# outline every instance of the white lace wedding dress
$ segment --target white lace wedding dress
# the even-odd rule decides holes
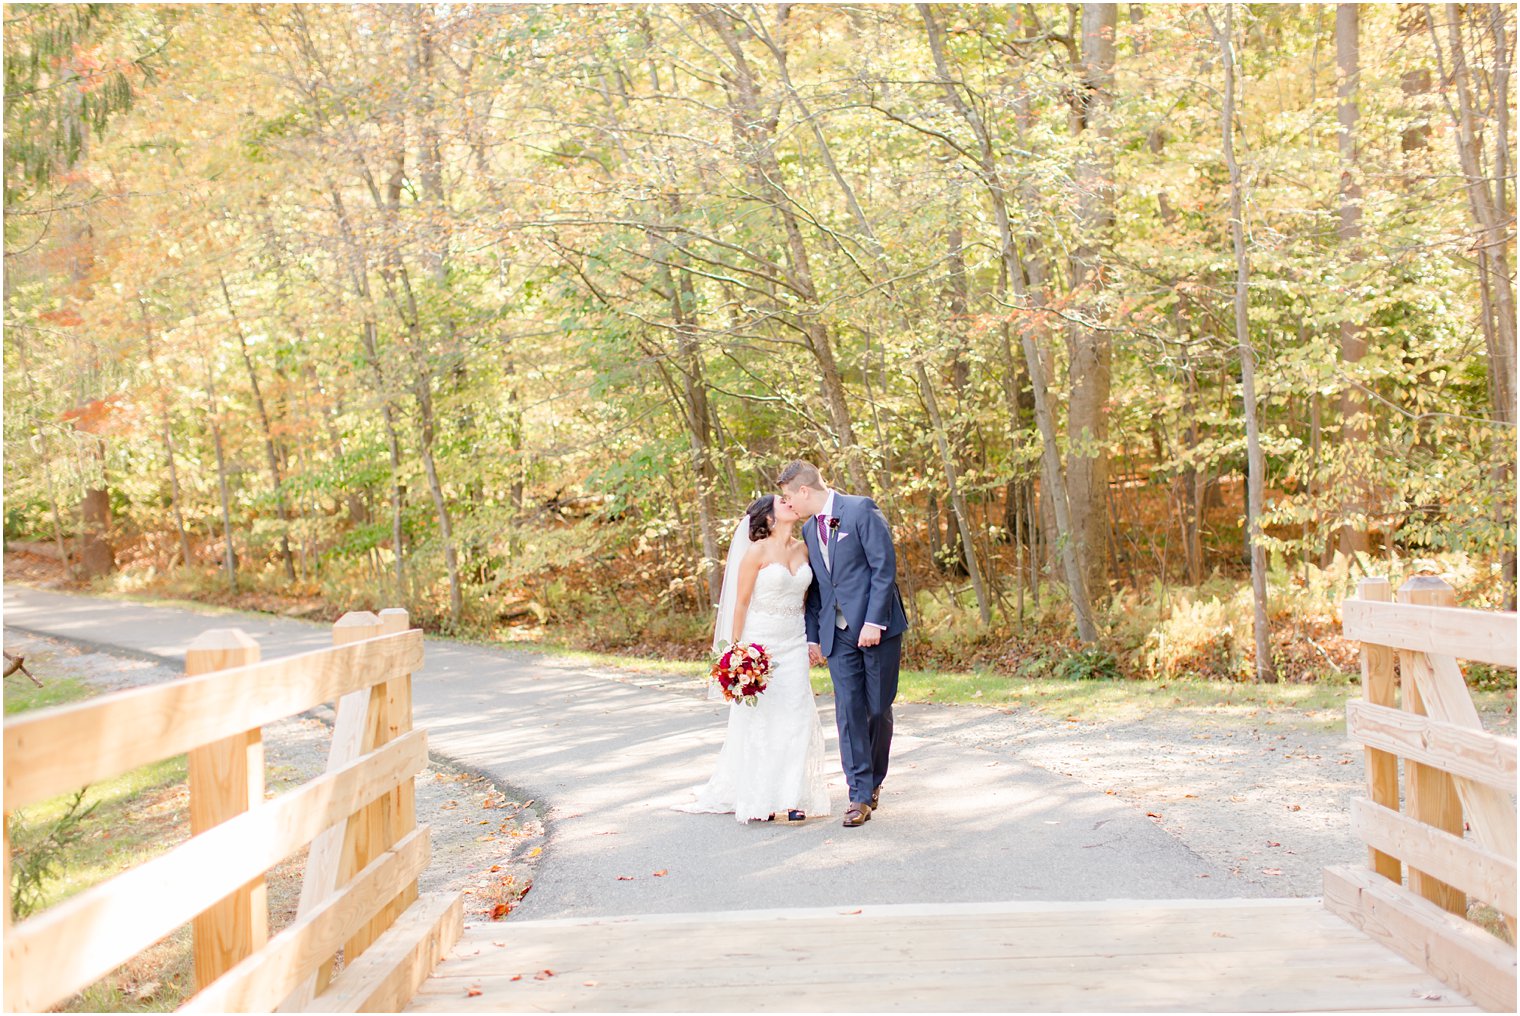
[[[813,574],[805,562],[794,576],[783,563],[771,563],[760,568],[743,628],[743,642],[764,645],[773,663],[767,688],[755,705],[731,704],[727,732],[712,778],[696,791],[696,802],[675,806],[676,810],[693,813],[733,813],[738,821],[760,820],[795,809],[812,816],[829,814],[830,804],[823,774],[824,740],[811,686],[803,614],[804,599]]]

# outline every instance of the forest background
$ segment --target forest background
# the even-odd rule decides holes
[[[875,496],[892,522],[911,620],[910,664],[1035,676],[1307,680],[1354,669],[1355,654],[1336,638],[1338,603],[1364,574],[1444,573],[1466,606],[1515,609],[1514,9],[1509,5],[8,5],[5,14],[4,526],[12,579],[50,557],[73,585],[251,605],[315,616],[400,604],[431,631],[690,658],[702,655],[732,520],[790,457],[812,458],[841,489]]]

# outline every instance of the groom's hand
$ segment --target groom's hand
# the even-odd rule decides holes
[[[814,666],[820,666],[824,664],[826,660],[822,653],[819,644],[815,643],[808,643],[808,652],[810,664]]]
[[[862,627],[860,635],[857,640],[857,645],[862,648],[874,647],[880,644],[883,629],[871,624],[867,624]]]

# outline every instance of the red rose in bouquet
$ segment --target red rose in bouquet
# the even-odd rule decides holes
[[[711,679],[719,684],[726,700],[753,706],[757,704],[759,695],[765,691],[771,667],[770,655],[762,645],[755,643],[732,645],[718,657],[711,670]]]

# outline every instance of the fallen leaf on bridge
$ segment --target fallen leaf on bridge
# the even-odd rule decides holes
[[[476,997],[483,994],[482,988],[477,985],[472,985],[467,988],[466,997]]]
[[[522,978],[522,974],[517,974],[512,976],[509,980],[512,982],[520,981]]]
[[[549,969],[545,969],[534,975],[534,979],[539,980],[546,980],[551,978],[555,975],[553,971]]]
[[[843,915],[857,915],[862,913],[862,909],[856,909],[852,910],[840,912]]]

